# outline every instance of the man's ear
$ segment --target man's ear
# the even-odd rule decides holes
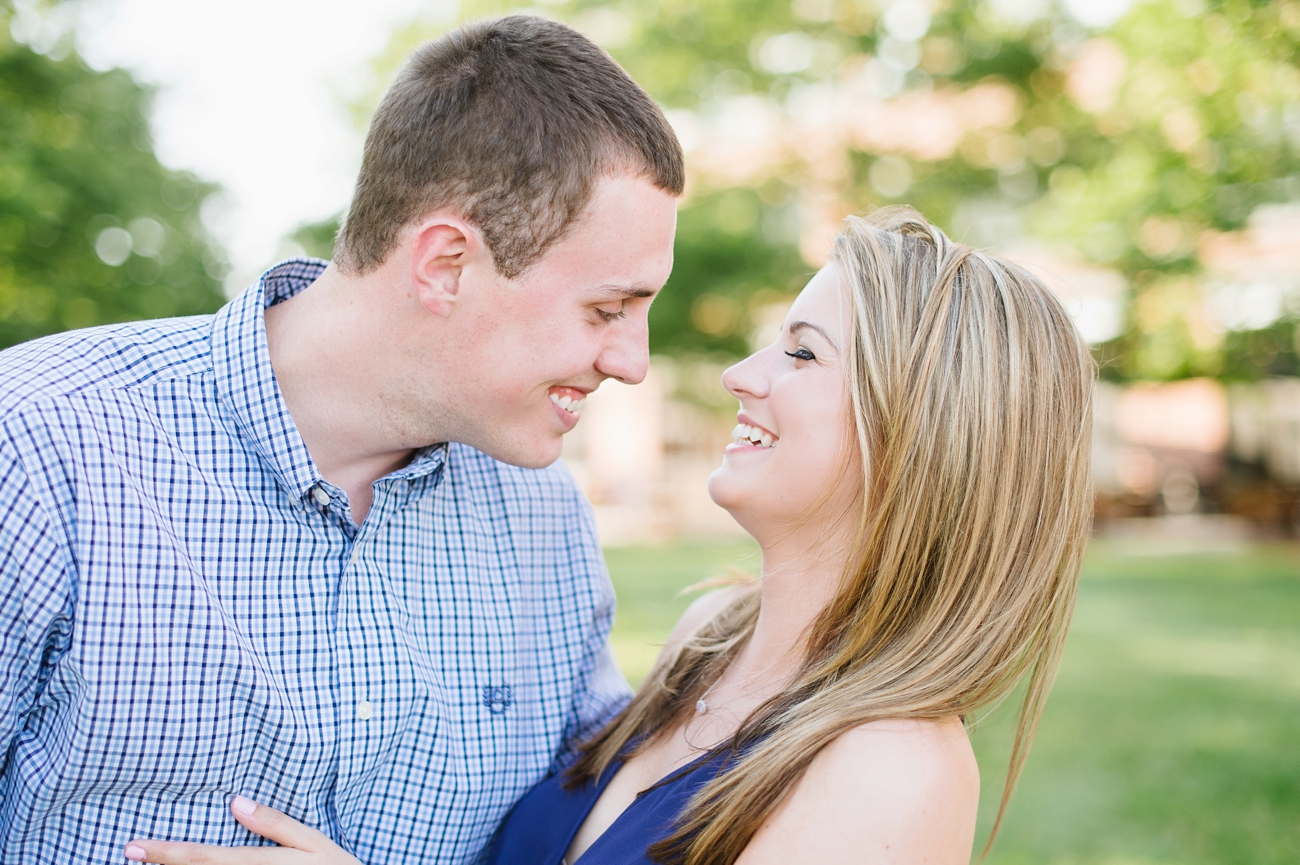
[[[416,228],[411,245],[411,281],[420,303],[434,315],[445,317],[451,314],[461,290],[462,272],[469,258],[482,243],[475,231],[461,220],[450,216],[436,215],[427,219]]]

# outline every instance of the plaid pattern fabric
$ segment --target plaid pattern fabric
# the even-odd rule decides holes
[[[277,266],[214,316],[114,325],[37,340],[0,353],[0,738],[0,863],[118,862],[125,842],[138,836],[233,845],[262,843],[232,820],[227,805],[236,792],[274,806],[328,834],[368,864],[475,862],[512,803],[620,706],[628,691],[605,646],[614,606],[587,505],[562,465],[534,472],[502,464],[464,445],[435,445],[377,483],[373,507],[359,528],[348,517],[345,493],[321,479],[278,393],[267,351],[262,309],[310,285],[325,263],[297,258]]]

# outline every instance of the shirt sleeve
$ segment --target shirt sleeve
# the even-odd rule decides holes
[[[55,528],[22,467],[6,442],[0,439],[0,774],[7,770],[7,760],[14,738],[19,734],[55,663],[70,644],[72,629],[72,601],[69,560]]]
[[[557,755],[554,768],[563,768],[576,759],[580,746],[595,734],[623,708],[630,699],[631,688],[618,668],[610,646],[606,643],[593,660],[593,666],[586,686],[575,695],[574,710],[565,734],[565,738]]]
[[[615,598],[598,544],[593,515],[585,498],[581,498],[574,515],[578,523],[577,530],[584,542],[579,548],[587,551],[584,562],[574,562],[575,571],[586,570],[588,577],[604,597],[594,608],[584,647],[582,671],[561,745],[552,768],[562,768],[574,760],[582,743],[595,734],[624,707],[631,697],[631,689],[618,667],[609,642],[609,635],[614,620]]]

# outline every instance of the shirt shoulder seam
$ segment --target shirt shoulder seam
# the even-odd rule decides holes
[[[139,381],[116,383],[103,380],[82,384],[64,389],[54,389],[44,392],[39,391],[20,401],[0,414],[0,422],[5,422],[30,410],[53,405],[62,400],[80,396],[104,393],[142,391],[171,382],[203,377],[212,373],[214,367],[209,363],[200,368],[183,373],[176,369],[163,370],[150,375]]]

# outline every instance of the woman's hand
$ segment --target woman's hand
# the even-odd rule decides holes
[[[124,849],[127,860],[165,865],[360,865],[359,861],[318,831],[308,827],[272,808],[260,805],[243,796],[236,796],[231,803],[231,811],[237,821],[252,832],[277,843],[280,847],[223,847],[190,843],[147,840],[132,840]]]

